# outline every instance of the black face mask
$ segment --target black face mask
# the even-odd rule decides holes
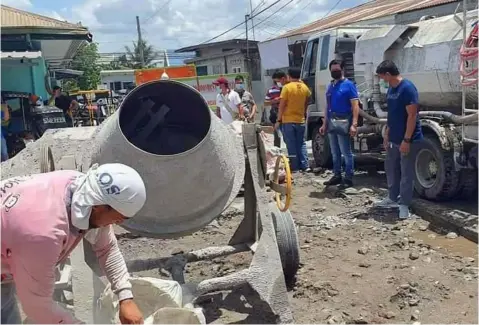
[[[342,78],[342,72],[340,71],[334,70],[336,71],[331,71],[331,77],[336,80],[338,80]]]

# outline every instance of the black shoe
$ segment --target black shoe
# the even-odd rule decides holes
[[[329,180],[325,182],[324,183],[325,186],[329,186],[338,185],[342,183],[342,177],[340,176],[335,175]]]
[[[341,185],[341,188],[345,189],[346,188],[353,187],[353,183],[352,180],[348,179],[344,179]]]

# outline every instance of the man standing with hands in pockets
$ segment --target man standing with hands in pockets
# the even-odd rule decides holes
[[[399,219],[406,219],[410,217],[409,207],[412,201],[414,186],[414,178],[415,158],[417,151],[417,143],[423,139],[422,131],[418,114],[418,91],[412,82],[403,78],[394,62],[387,60],[377,66],[376,72],[380,78],[389,84],[389,88],[387,94],[388,114],[387,119],[387,127],[384,139],[384,146],[387,152],[385,164],[388,186],[388,197],[376,204],[377,206],[388,207],[395,207],[399,202]]]

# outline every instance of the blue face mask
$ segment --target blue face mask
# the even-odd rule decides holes
[[[218,85],[216,88],[216,92],[219,94],[223,91],[221,89]]]
[[[236,84],[236,88],[241,90],[244,89],[244,84]]]

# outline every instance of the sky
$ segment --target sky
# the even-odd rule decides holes
[[[137,39],[136,16],[139,16],[143,38],[158,49],[177,49],[185,46],[196,45],[216,36],[243,21],[245,16],[250,10],[250,0],[86,0],[3,0],[1,4],[74,23],[80,22],[90,30],[102,53],[123,52],[126,45],[131,45]],[[261,41],[279,35],[283,32],[321,18],[329,12],[333,13],[366,2],[366,0],[280,0],[279,2],[253,19],[255,27],[255,39]],[[254,13],[258,13],[278,0],[251,0]],[[216,40],[245,37],[245,26],[243,25]],[[253,36],[250,30],[250,39]]]

